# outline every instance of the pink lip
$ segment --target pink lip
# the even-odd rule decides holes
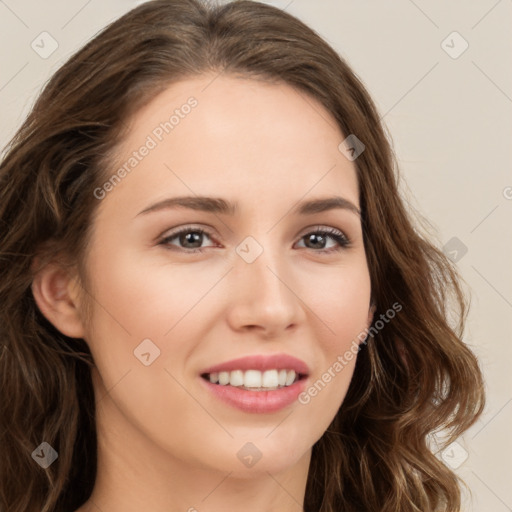
[[[225,371],[240,370],[244,371],[252,369],[262,371],[273,369],[280,369],[295,370],[296,374],[309,375],[309,369],[307,364],[303,361],[287,354],[275,354],[271,355],[256,355],[244,357],[232,360],[204,369],[201,374]]]
[[[199,378],[203,385],[215,396],[225,403],[246,412],[255,413],[271,413],[280,410],[296,401],[300,393],[304,391],[308,379],[305,378],[297,381],[291,385],[276,390],[264,391],[250,391],[228,385],[224,385],[214,384],[203,378]]]

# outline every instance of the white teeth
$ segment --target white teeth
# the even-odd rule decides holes
[[[250,388],[254,390],[276,389],[293,384],[299,378],[294,370],[279,369],[271,369],[263,372],[256,370],[248,370],[244,371],[240,370],[214,372],[208,375],[208,379],[212,383],[223,385],[230,385],[236,387]]]
[[[244,373],[244,386],[247,387],[252,387],[257,388],[262,387],[262,375],[260,371],[254,370],[249,370]]]
[[[225,385],[229,384],[230,378],[230,374],[229,372],[221,371],[223,372],[219,372],[219,384],[221,385]]]
[[[268,370],[263,373],[262,380],[262,387],[277,387],[278,385],[278,374],[277,370]]]
[[[287,373],[287,376],[285,385],[290,385],[294,382],[296,375],[295,371],[293,370],[292,370]]]
[[[235,386],[240,386],[244,385],[244,373],[240,370],[235,370],[230,372],[230,385]]]

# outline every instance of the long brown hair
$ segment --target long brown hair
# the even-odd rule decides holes
[[[342,58],[312,30],[290,14],[270,6],[243,0],[217,6],[194,0],[153,0],[134,9],[104,29],[54,74],[8,147],[0,167],[0,433],[3,453],[0,468],[0,507],[7,511],[70,512],[86,501],[93,488],[96,471],[95,399],[90,374],[92,357],[85,341],[66,337],[51,325],[37,309],[31,290],[36,254],[43,264],[64,251],[70,263],[82,264],[95,209],[99,202],[93,193],[106,179],[116,145],[122,138],[128,117],[170,83],[207,72],[234,74],[285,83],[318,100],[333,115],[344,135],[354,134],[365,144],[365,150],[354,162],[358,173],[364,240],[370,273],[376,322],[395,302],[404,308],[381,330],[376,329],[361,347],[348,393],[332,424],[313,447],[304,505],[306,512],[417,511],[460,511],[460,480],[430,451],[429,434],[443,428],[451,434],[448,444],[475,422],[484,407],[483,380],[477,360],[461,339],[469,305],[456,270],[450,260],[416,228],[399,192],[399,177],[395,156],[376,109],[363,84]],[[58,452],[58,461],[43,471],[32,459],[31,453],[44,440]]]

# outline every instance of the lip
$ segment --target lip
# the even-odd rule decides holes
[[[298,400],[298,395],[304,391],[308,378],[302,378],[289,386],[274,390],[264,391],[250,391],[227,385],[214,384],[201,377],[199,379],[210,393],[224,403],[245,412],[254,413],[272,413],[280,410],[290,405]]]
[[[299,394],[305,389],[310,371],[307,364],[303,361],[288,354],[281,353],[268,355],[252,355],[231,360],[207,368],[200,372],[200,380],[208,392],[224,403],[245,412],[256,413],[270,413],[278,411],[297,401]],[[262,371],[274,369],[282,369],[293,370],[299,375],[299,379],[291,385],[274,390],[264,391],[251,391],[228,385],[214,384],[202,376],[215,372],[239,370],[245,371],[252,369]]]
[[[281,354],[261,355],[253,355],[235,359],[212,366],[201,371],[200,374],[211,373],[225,371],[241,370],[244,371],[252,369],[262,371],[274,369],[282,369],[293,370],[298,374],[303,375],[309,375],[310,372],[307,364],[301,360],[288,354],[280,353]]]

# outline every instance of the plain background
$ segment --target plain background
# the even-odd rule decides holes
[[[404,181],[403,190],[408,202],[430,221],[433,240],[455,259],[464,279],[472,291],[472,305],[465,340],[479,357],[485,373],[488,396],[487,408],[481,420],[440,457],[460,474],[472,491],[474,501],[465,505],[464,510],[474,512],[512,512],[511,462],[512,450],[512,393],[510,364],[512,360],[512,272],[511,268],[512,240],[511,216],[512,210],[511,136],[512,132],[512,39],[511,34],[512,4],[510,0],[483,0],[479,2],[408,0],[382,2],[363,0],[278,0],[265,2],[284,9],[301,19],[318,32],[344,57],[369,90],[389,130]],[[0,145],[2,149],[18,128],[43,84],[71,54],[108,23],[141,2],[133,0],[51,0],[43,2],[32,0],[0,0]],[[48,32],[59,46],[49,57],[43,58],[31,47],[41,41],[41,32]],[[51,49],[50,40],[46,38],[45,49]]]

